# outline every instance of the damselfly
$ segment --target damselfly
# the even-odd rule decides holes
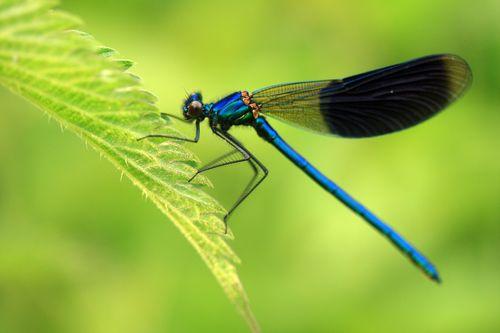
[[[246,91],[235,92],[214,103],[204,103],[200,92],[190,94],[183,104],[183,117],[167,115],[188,122],[195,122],[195,139],[181,138],[158,134],[152,134],[140,139],[157,137],[181,140],[191,142],[198,142],[200,135],[200,123],[207,118],[211,131],[232,147],[231,151],[199,169],[192,179],[200,173],[223,166],[247,161],[254,171],[254,177],[224,218],[227,227],[227,219],[269,174],[267,168],[229,132],[231,127],[240,125],[253,127],[259,136],[276,148],[317,183],[384,235],[406,256],[430,278],[439,282],[439,275],[433,264],[400,235],[319,171],[283,140],[267,121],[266,115],[314,131],[349,138],[366,138],[391,133],[411,127],[435,115],[461,96],[470,84],[472,75],[468,64],[458,56],[445,54],[428,56],[342,79],[314,81],[280,84],[260,89],[250,93]]]

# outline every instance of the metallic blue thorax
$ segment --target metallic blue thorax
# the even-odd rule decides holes
[[[254,119],[252,115],[251,108],[243,102],[241,92],[235,92],[212,104],[208,105],[209,110],[208,115],[211,125],[219,127],[224,130],[228,130],[232,125],[250,125]]]

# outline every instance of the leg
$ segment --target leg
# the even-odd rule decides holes
[[[160,113],[161,118],[165,119],[163,120],[168,120],[168,117],[173,118],[180,121],[187,123],[191,122],[190,121],[182,117],[179,117],[179,116],[167,113]]]
[[[195,137],[192,139],[185,138],[166,135],[158,134],[151,134],[137,139],[137,141],[140,141],[147,138],[164,138],[173,139],[181,141],[197,143],[199,141],[200,135],[200,121],[196,119],[195,126]],[[176,117],[174,118],[182,120],[181,118]],[[162,116],[164,115],[166,114],[162,114]]]
[[[230,140],[228,140],[226,136],[228,134],[218,130],[214,130],[214,133],[225,141],[229,144],[235,149],[219,157],[202,167],[193,175],[189,181],[190,182],[198,175],[203,172],[210,170],[212,170],[216,168],[248,161],[252,158],[246,149],[241,149],[240,147],[241,143],[236,143]],[[227,158],[235,153],[238,153],[243,156],[237,160],[223,161]]]
[[[236,154],[241,155],[240,151],[236,149],[234,149],[213,160],[200,168],[198,170],[189,180],[190,183],[197,175],[198,175],[203,172],[210,170],[227,165],[234,164],[241,162],[247,161],[249,158],[248,156],[244,156],[235,160],[233,159],[229,159],[231,156]]]
[[[250,194],[266,177],[268,173],[265,167],[262,169],[258,164],[257,165],[252,156],[252,158],[248,160],[249,164],[254,172],[252,177],[238,198],[228,211],[225,217],[224,215],[224,219],[227,228],[227,221],[229,217],[233,212]],[[263,174],[259,171],[264,170]]]
[[[268,172],[267,168],[234,137],[228,133],[224,132],[216,131],[215,133],[238,150],[245,156],[248,156],[248,160],[251,166],[254,171],[254,175],[253,177],[243,192],[237,200],[228,211],[228,213],[224,216],[224,220],[227,233],[227,222],[229,217],[240,204],[258,187],[267,176]],[[259,168],[264,173],[259,178]]]

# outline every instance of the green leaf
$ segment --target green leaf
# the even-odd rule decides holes
[[[225,235],[223,223],[219,217],[225,210],[211,197],[204,192],[202,187],[211,184],[204,176],[199,177],[194,185],[186,181],[196,171],[197,157],[177,140],[136,140],[141,137],[153,133],[182,136],[169,122],[161,118],[155,104],[155,96],[143,89],[139,79],[126,71],[133,65],[131,61],[113,58],[116,52],[110,48],[100,45],[88,34],[74,30],[81,24],[79,19],[62,11],[52,9],[58,3],[48,0],[0,0],[0,83],[25,98],[59,122],[64,127],[75,133],[109,160],[141,190],[177,227],[193,246],[211,270],[227,295],[247,321],[253,332],[258,332],[259,328],[249,307],[247,298],[234,266],[240,261],[226,242],[232,234]]]

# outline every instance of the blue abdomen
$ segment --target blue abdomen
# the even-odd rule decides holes
[[[283,154],[323,188],[329,192],[380,232],[386,237],[405,255],[432,279],[439,282],[440,280],[437,270],[430,261],[401,236],[395,231],[367,209],[336,184],[324,175],[285,142],[263,117],[258,117],[254,123],[254,127],[259,135],[278,149]]]

